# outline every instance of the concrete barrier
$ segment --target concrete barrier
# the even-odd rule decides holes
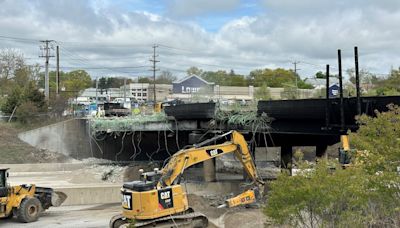
[[[55,187],[54,190],[64,192],[68,196],[67,200],[62,205],[75,205],[96,204],[117,203],[121,202],[121,192],[120,194],[121,185],[90,186],[82,186],[60,187]],[[235,193],[235,194],[240,192],[239,182],[213,182],[209,183],[192,183],[182,184],[183,188],[186,189],[187,194],[204,194],[223,195],[227,195],[231,193]]]
[[[84,163],[34,163],[32,164],[0,164],[1,169],[2,168],[8,168],[10,169],[10,173],[21,172],[42,172],[63,171],[71,171],[83,168],[88,165]]]
[[[77,205],[94,204],[98,204],[117,203],[121,202],[121,195],[120,193],[121,185],[107,185],[105,186],[87,186],[59,187],[55,188],[56,191],[60,191],[65,193],[68,197],[62,205]]]

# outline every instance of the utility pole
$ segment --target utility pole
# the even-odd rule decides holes
[[[298,87],[298,82],[297,75],[297,71],[301,69],[299,69],[297,68],[297,64],[301,63],[299,62],[301,61],[295,61],[292,63],[294,66],[295,79],[296,81],[295,80],[296,86],[297,89]]]
[[[126,77],[124,77],[124,105],[126,102]],[[142,92],[143,92],[143,91],[142,90]]]
[[[156,63],[161,61],[156,60],[156,57],[158,57],[158,55],[156,55],[156,48],[159,46],[155,44],[153,46],[153,56],[151,60],[150,58],[150,62],[154,63],[153,64],[151,71],[153,71],[153,84],[154,96],[153,94],[154,103],[156,103],[156,71],[158,71],[158,69],[156,69]]]
[[[52,40],[42,40],[39,42],[43,43],[43,46],[41,47],[42,53],[40,57],[45,58],[45,97],[47,102],[49,102],[49,65],[49,61],[50,57],[55,57],[50,54],[50,49],[49,44],[54,41]]]
[[[60,58],[59,60],[59,47],[57,44],[56,49],[56,61],[57,63],[56,68],[57,66],[56,73],[56,92],[58,98],[59,95],[59,91],[60,79],[59,62]]]
[[[96,78],[96,94],[95,92],[96,96],[96,106],[98,103],[98,84],[99,80],[100,79]]]

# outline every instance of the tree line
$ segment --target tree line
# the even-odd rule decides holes
[[[292,86],[301,89],[311,89],[314,87],[312,85],[307,83],[303,80],[302,80],[298,74],[291,70],[281,68],[273,69],[256,69],[251,71],[248,76],[243,75],[235,73],[233,69],[228,72],[223,70],[213,71],[204,71],[196,67],[190,67],[187,71],[187,75],[197,75],[207,81],[212,82],[218,85],[225,86],[249,86],[251,85],[255,87],[267,86],[268,87],[288,87]]]

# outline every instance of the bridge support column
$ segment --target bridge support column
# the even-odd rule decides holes
[[[281,146],[281,167],[284,169],[288,169],[290,171],[292,167],[292,156],[293,158],[292,151],[292,146],[290,146],[284,145],[286,146]]]
[[[327,158],[327,145],[317,145],[316,148],[316,158]]]
[[[207,182],[212,182],[216,181],[216,173],[215,162],[215,158],[213,158],[213,159],[205,161],[203,163],[204,181]]]
[[[216,173],[215,158],[208,160],[203,162],[202,164],[204,181],[207,182],[212,182],[216,181]],[[194,131],[189,134],[188,144],[193,144],[198,143],[198,142],[203,134],[203,133],[198,131]]]

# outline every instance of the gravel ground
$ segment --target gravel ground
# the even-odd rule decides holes
[[[104,228],[108,227],[108,223],[110,218],[114,215],[119,213],[121,208],[119,203],[117,204],[109,204],[91,205],[73,206],[69,206],[53,207],[43,213],[39,220],[33,223],[20,223],[14,218],[7,220],[0,220],[0,227],[4,227],[21,228],[25,227],[34,228],[51,228],[55,227],[70,228]]]
[[[25,228],[23,227],[36,228],[72,228],[107,228],[109,220],[113,215],[120,213],[121,208],[119,203],[117,204],[104,204],[90,205],[53,207],[46,211],[36,222],[26,224],[20,223],[14,218],[6,220],[0,220],[0,227]],[[205,199],[199,196],[190,194],[189,197],[189,203],[195,210],[204,214],[209,218],[209,228],[251,227],[260,228],[265,227],[265,218],[259,209],[254,209],[241,207],[228,209],[224,208],[220,209],[209,205],[209,199]]]

